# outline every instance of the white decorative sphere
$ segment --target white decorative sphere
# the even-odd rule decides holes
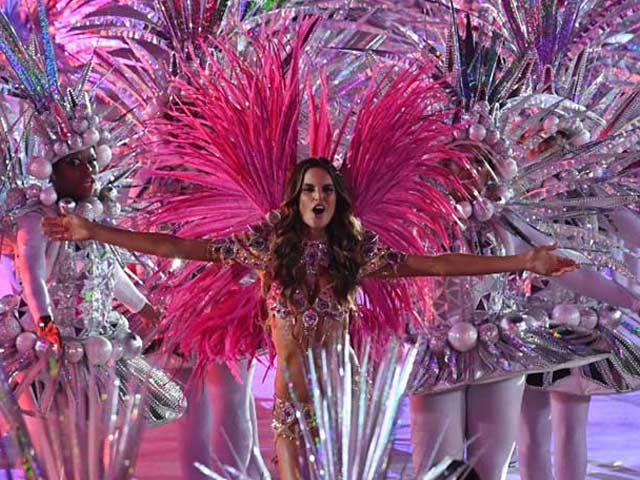
[[[104,168],[111,162],[112,156],[112,151],[110,146],[105,144],[101,144],[96,149],[96,160],[100,169]]]
[[[100,336],[93,336],[87,338],[84,343],[84,349],[88,360],[91,365],[98,366],[103,365],[112,357],[112,345],[110,341],[104,337]]]
[[[78,206],[76,213],[81,216],[87,219],[88,220],[92,220],[95,218],[93,208],[90,202],[81,202]]]
[[[100,139],[100,134],[95,128],[91,128],[87,130],[82,134],[83,146],[88,147],[95,145]]]
[[[74,120],[72,123],[72,127],[75,132],[79,134],[83,134],[89,127],[89,123],[86,119],[82,118],[80,119]]]
[[[466,219],[470,218],[473,212],[473,209],[469,201],[461,201],[456,204],[456,210],[462,218]]]
[[[552,319],[554,323],[558,324],[562,324],[572,326],[579,326],[581,317],[579,308],[575,305],[569,304],[561,304],[555,306],[552,312]]]
[[[475,326],[467,322],[460,322],[451,327],[447,335],[447,340],[455,350],[462,352],[468,351],[472,349],[476,346],[478,339],[478,331]]]
[[[482,197],[473,202],[473,212],[474,216],[478,221],[483,222],[490,220],[495,212],[494,204],[489,200],[483,197]]]
[[[57,156],[61,157],[69,153],[69,149],[66,143],[67,142],[57,141],[53,146],[53,150]]]
[[[581,309],[580,314],[580,326],[587,329],[593,329],[597,326],[598,322],[598,315],[596,311],[590,308],[584,308],[586,309]]]
[[[81,136],[77,135],[73,135],[69,140],[69,144],[71,148],[72,151],[77,151],[81,149],[83,145],[83,140]]]
[[[517,174],[518,170],[518,165],[516,161],[512,159],[506,159],[502,164],[500,170],[502,174],[506,179],[510,179],[514,178]]]
[[[89,200],[89,202],[92,208],[93,214],[93,218],[97,220],[99,220],[102,216],[104,212],[104,208],[102,203],[99,199],[94,197]]]
[[[474,124],[469,127],[469,132],[468,134],[470,139],[476,141],[481,142],[485,139],[487,132],[485,127],[480,124]]]
[[[16,339],[16,347],[17,351],[21,354],[25,354],[33,350],[37,340],[36,333],[32,332],[25,331],[18,335]]]
[[[69,341],[64,344],[64,357],[71,363],[77,363],[83,358],[84,354],[84,349],[83,345],[79,342],[75,341]]]

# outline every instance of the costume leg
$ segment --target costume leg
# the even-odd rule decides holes
[[[526,387],[524,394],[520,417],[518,441],[518,461],[522,480],[552,480],[550,445],[551,439],[551,414],[549,393],[545,391]]]
[[[195,468],[194,463],[197,462],[208,468],[213,470],[213,465],[211,452],[212,422],[207,389],[204,382],[192,383],[187,393],[187,400],[188,404],[186,413],[179,422],[179,442],[178,440],[182,473],[184,480],[204,480],[208,477]],[[180,372],[184,380],[188,379],[193,371],[187,367]]]
[[[247,473],[250,478],[261,479],[267,479],[271,477],[260,450],[259,434],[256,411],[255,400],[252,389],[252,381],[255,370],[255,364],[252,364],[249,370],[245,384],[246,393],[248,398],[248,410],[251,432],[252,441],[249,462],[247,469]]]
[[[510,458],[514,450],[517,435],[518,421],[525,381],[523,375],[515,378],[487,384],[469,386],[467,394],[467,439],[470,443],[467,450],[468,461],[476,470],[480,478],[497,480],[506,478]]]
[[[557,392],[550,393],[554,443],[554,471],[556,480],[585,480],[587,467],[587,441],[586,434],[590,397]]]
[[[448,456],[459,459],[463,459],[464,449],[465,411],[465,388],[441,393],[411,396],[409,400],[410,410],[411,436],[414,470],[419,473],[425,472],[431,464],[441,461],[444,457]]]
[[[214,430],[212,441],[212,452],[215,459],[248,474],[250,478],[262,478],[269,473],[259,452],[258,444],[254,444],[256,426],[254,422],[255,416],[255,407],[252,401],[252,386],[253,366],[249,367],[246,361],[238,364],[239,379],[235,376],[226,364],[216,364],[211,366],[209,370],[208,383]]]

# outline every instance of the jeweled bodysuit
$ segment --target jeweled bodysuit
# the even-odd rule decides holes
[[[301,260],[304,264],[305,277],[304,284],[294,290],[292,302],[285,296],[282,285],[276,281],[271,282],[266,298],[269,315],[267,326],[271,327],[278,354],[284,357],[283,350],[296,350],[298,354],[311,348],[331,344],[338,340],[348,326],[350,317],[356,305],[340,302],[336,297],[330,277],[331,254],[329,246],[323,241],[304,241]],[[274,234],[273,226],[265,223],[251,226],[247,232],[211,242],[209,251],[211,260],[226,263],[237,263],[264,272],[271,273],[274,259],[271,247]],[[381,244],[376,234],[367,230],[363,236],[359,251],[362,265],[357,276],[361,278],[377,271],[389,268],[396,269],[405,256]],[[277,436],[296,439],[299,432],[295,415],[295,409],[289,400],[277,394],[274,404],[274,416],[272,425]],[[311,405],[303,405],[304,414],[312,417]],[[278,348],[279,343],[286,343],[285,349]]]

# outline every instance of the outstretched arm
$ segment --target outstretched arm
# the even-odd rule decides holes
[[[16,267],[23,287],[25,299],[39,335],[49,340],[60,348],[60,334],[53,321],[52,312],[52,306],[46,282],[47,272],[45,249],[46,251],[46,239],[42,232],[41,223],[42,216],[36,212],[29,212],[18,219]]]
[[[167,234],[142,232],[136,232],[91,222],[79,216],[72,214],[59,217],[50,217],[43,220],[44,233],[51,238],[59,240],[70,240],[74,241],[93,240],[117,246],[125,249],[162,257],[206,261],[211,259],[209,255],[209,242],[205,240],[196,240],[186,239]]]
[[[402,277],[411,276],[458,276],[488,274],[523,271],[528,270],[538,274],[555,276],[574,270],[579,267],[574,261],[551,253],[557,248],[556,244],[533,249],[518,255],[502,256],[480,256],[465,254],[446,254],[435,256],[426,256],[410,255],[394,269],[389,267],[375,272],[374,276]]]

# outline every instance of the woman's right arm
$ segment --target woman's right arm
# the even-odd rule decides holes
[[[50,217],[43,219],[43,226],[45,234],[49,237],[58,240],[82,241],[91,240],[114,245],[128,250],[140,252],[161,257],[206,261],[211,261],[209,252],[210,242],[206,240],[196,240],[186,239],[163,233],[136,232],[91,222],[82,217],[72,214],[58,217]]]

